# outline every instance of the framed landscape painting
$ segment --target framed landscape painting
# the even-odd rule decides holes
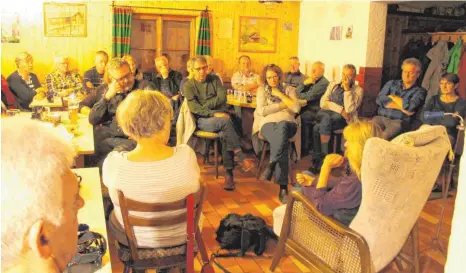
[[[277,18],[246,17],[240,17],[239,30],[239,52],[257,52],[272,53],[276,52],[277,32]]]
[[[86,4],[64,3],[44,3],[44,36],[49,37],[87,37],[87,8]]]

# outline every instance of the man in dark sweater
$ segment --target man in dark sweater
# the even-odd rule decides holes
[[[290,70],[286,75],[285,83],[286,85],[290,85],[294,87],[296,87],[299,85],[304,83],[304,82],[308,77],[308,76],[300,72],[299,68],[300,64],[299,62],[299,58],[294,56],[289,58],[290,66]]]
[[[234,156],[237,156],[244,171],[249,171],[254,167],[255,163],[250,159],[246,158],[241,149],[239,136],[235,129],[226,104],[226,90],[218,78],[207,73],[207,62],[204,57],[199,56],[194,59],[193,71],[194,73],[194,78],[189,80],[185,83],[183,92],[188,104],[189,110],[193,113],[197,120],[197,125],[200,130],[219,133],[222,144],[222,150],[223,162],[226,172],[224,186],[224,190],[232,190],[236,187],[233,176],[234,162]]]
[[[83,85],[87,93],[92,93],[97,88],[104,83],[104,74],[106,66],[108,62],[108,54],[104,51],[97,51],[94,57],[94,64],[96,65],[84,73]]]
[[[427,93],[427,91],[416,83],[421,71],[421,63],[416,58],[410,58],[403,61],[402,68],[402,80],[392,80],[387,82],[382,89],[377,97],[376,102],[379,106],[378,115],[373,118],[372,122],[382,130],[382,139],[391,140],[399,134],[412,129],[416,114],[421,109],[424,104]]]
[[[128,139],[118,125],[116,119],[115,114],[118,106],[126,97],[132,91],[138,89],[149,89],[154,90],[153,84],[145,80],[136,81],[128,63],[120,58],[114,58],[108,63],[107,70],[109,83],[100,86],[98,92],[99,96],[94,97],[89,103],[89,105],[96,101],[91,110],[89,116],[89,122],[93,125],[103,125],[95,130],[94,137],[97,155],[104,157],[115,148],[121,145],[132,146],[136,145],[135,141]]]
[[[174,113],[174,117],[172,121],[172,127],[170,133],[170,139],[169,141],[171,146],[176,145],[176,124],[178,117],[181,104],[180,95],[180,87],[182,78],[182,74],[180,72],[170,69],[168,59],[164,55],[159,57],[155,58],[155,66],[158,73],[152,73],[151,80],[154,85],[156,89],[166,96],[170,101]]]
[[[312,126],[317,122],[316,118],[320,108],[320,99],[325,92],[330,82],[323,76],[325,69],[325,65],[321,62],[315,62],[312,66],[312,70],[311,77],[305,80],[303,84],[298,85],[297,90],[298,99],[307,101],[306,106],[302,107],[300,114],[302,122],[302,129],[301,133],[302,137],[302,155],[307,155],[311,146],[309,141],[312,137]]]

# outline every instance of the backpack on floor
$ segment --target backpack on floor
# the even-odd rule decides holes
[[[236,249],[240,250],[238,253],[216,254],[217,257],[221,257],[244,256],[249,249],[253,247],[254,249],[254,253],[259,256],[262,255],[266,248],[266,244],[269,238],[275,239],[279,238],[274,234],[273,230],[262,218],[248,214],[243,216],[233,213],[228,215],[223,219],[222,219],[216,233],[216,241],[220,244],[221,249],[232,250]]]

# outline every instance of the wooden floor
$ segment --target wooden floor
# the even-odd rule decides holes
[[[222,189],[223,179],[223,168],[220,168],[220,177],[215,180],[215,169],[210,166],[203,165],[199,157],[202,177],[208,186],[208,194],[203,211],[205,216],[204,227],[202,233],[209,252],[216,252],[219,246],[215,239],[215,232],[221,219],[230,213],[244,214],[249,213],[262,217],[272,226],[272,211],[281,204],[278,199],[278,186],[272,183],[258,182],[252,174],[245,174],[235,171],[235,179],[238,187],[232,192],[227,192]],[[217,260],[231,272],[268,272],[276,245],[273,240],[269,240],[266,251],[263,256],[255,256],[252,252],[241,258],[221,258]],[[440,210],[441,200],[428,201],[421,214],[419,222],[420,226],[420,249],[423,250],[435,234],[436,227]],[[439,273],[444,272],[445,257],[438,251],[429,250],[421,254],[421,271],[425,262],[429,260],[430,264],[426,273]],[[447,248],[450,233],[454,202],[455,191],[453,197],[448,199],[443,227],[440,238],[443,245]],[[286,272],[293,273],[310,271],[293,258],[288,256],[283,258],[275,272]],[[114,242],[109,233],[109,239],[113,273],[123,272],[123,265],[117,258]],[[303,158],[294,170],[305,170],[309,165],[309,158]],[[196,259],[195,264],[196,273],[200,271],[200,263]],[[387,273],[398,272],[390,267],[383,271]],[[216,272],[223,272],[219,268],[215,267]],[[147,272],[155,272],[154,269]]]

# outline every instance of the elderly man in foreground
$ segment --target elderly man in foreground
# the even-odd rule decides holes
[[[73,149],[64,138],[59,137],[59,132],[55,129],[44,126],[41,122],[21,118],[3,118],[2,123],[2,165],[1,170],[2,192],[2,203],[1,207],[2,219],[1,232],[2,248],[1,257],[2,261],[1,272],[44,272],[48,273],[63,272],[77,249],[78,210],[84,206],[84,202],[79,193],[79,183],[77,178],[70,168],[73,162],[74,154]]]

